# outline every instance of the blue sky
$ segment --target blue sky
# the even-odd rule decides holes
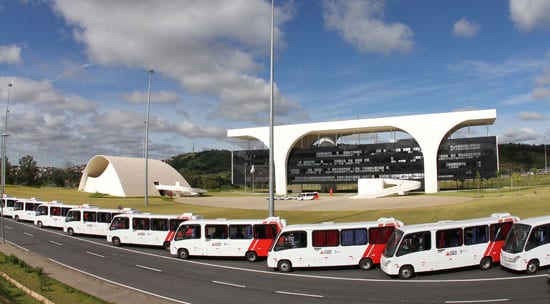
[[[68,0],[1,0],[0,6],[0,113],[3,119],[9,92],[8,141],[7,154],[12,165],[24,155],[32,155],[40,166],[84,164],[95,154],[139,157],[143,155],[147,93],[148,69],[155,69],[151,82],[150,158],[164,159],[181,153],[211,149],[239,149],[240,142],[226,138],[227,129],[267,126],[269,101],[269,53],[271,2],[263,0],[190,0],[174,1],[104,0],[90,1]],[[473,109],[497,109],[497,120],[488,133],[499,137],[499,142],[537,144],[550,142],[550,0],[455,0],[390,0],[384,1],[276,0],[275,98],[276,124],[300,123],[445,112]],[[470,129],[472,135],[486,135],[487,128]]]

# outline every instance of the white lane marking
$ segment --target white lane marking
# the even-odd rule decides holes
[[[245,288],[247,286],[243,285],[235,284],[227,282],[219,281],[211,281],[214,283],[228,286],[241,288]]]
[[[86,251],[86,253],[97,257],[105,258],[105,256],[100,254],[88,251]]]
[[[488,299],[486,300],[461,300],[445,301],[444,303],[450,304],[469,303],[486,303],[503,302],[507,302],[511,300],[509,299]]]
[[[137,267],[153,271],[158,272],[162,272],[162,270],[150,267],[137,264],[136,267]]]
[[[8,240],[5,241],[7,242],[13,246],[14,246],[18,248],[27,252],[30,252],[30,250],[17,244],[12,242]]]
[[[306,297],[319,298],[324,298],[324,296],[322,295],[309,294],[301,293],[290,292],[282,291],[275,291],[276,293],[281,294],[290,295]]]
[[[59,246],[63,246],[63,244],[52,240],[51,240],[48,242]]]
[[[30,237],[34,237],[34,235],[26,232],[24,232],[24,235],[26,235]]]
[[[63,266],[78,272],[91,276],[109,283],[133,290],[160,298],[170,301],[171,301],[184,304],[192,304],[189,302],[187,302],[167,297],[140,289],[131,286],[116,282],[88,272],[79,269],[60,262],[50,258],[47,260],[49,260]]]
[[[12,227],[10,226],[5,226],[7,225],[3,226],[8,229],[12,229]]]

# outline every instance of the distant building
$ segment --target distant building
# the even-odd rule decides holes
[[[145,196],[145,163],[143,158],[136,158],[96,155],[90,159],[83,172],[79,187],[80,191],[95,193],[102,193],[115,196],[126,197]],[[170,191],[174,190],[174,194],[189,195],[199,194],[206,191],[192,188],[181,174],[171,166],[159,160],[148,159],[148,196],[161,196],[166,191]]]
[[[290,152],[287,169],[288,185],[319,185],[322,190],[326,192],[332,187],[335,191],[339,185],[352,184],[356,185],[359,179],[372,178],[401,179],[423,181],[424,177],[423,162],[423,155],[417,143],[411,139],[402,139],[394,142],[371,144],[360,144],[317,145],[306,148],[295,148]],[[481,178],[489,178],[494,177],[497,170],[497,149],[496,136],[487,137],[459,138],[448,139],[442,143],[438,152],[438,180],[456,180],[475,179],[478,172]],[[237,185],[268,184],[268,171],[269,151],[265,149],[259,150],[245,150],[233,152],[233,183]],[[253,175],[250,169],[254,166]]]
[[[496,137],[489,137],[470,144],[450,144],[448,153],[441,153],[442,144],[448,141],[449,136],[459,129],[472,126],[492,125],[496,119],[496,110],[461,111],[455,112],[327,122],[274,126],[274,158],[276,194],[286,194],[288,184],[299,183],[325,183],[352,182],[363,176],[389,175],[422,180],[425,193],[434,193],[438,191],[438,177],[440,172],[449,177],[453,174],[449,169],[464,168],[472,165],[471,160],[477,159],[470,169],[463,169],[463,173],[470,172],[475,175],[479,171],[496,173],[496,152],[494,152],[494,162],[487,161],[479,163],[481,158],[492,153],[484,147],[493,145],[492,151],[496,151]],[[356,134],[372,133],[399,132],[407,133],[411,138],[409,142],[375,144],[363,147],[342,147],[338,142],[342,138]],[[243,163],[242,174],[250,174],[246,171],[254,164],[255,172],[253,176],[256,182],[260,182],[263,177],[261,173],[261,161],[257,166],[252,159],[260,159],[266,152],[254,151],[243,154],[237,150],[234,154],[234,182],[239,180],[238,163],[238,155],[252,161]],[[258,140],[269,147],[269,127],[252,128],[227,130],[228,137],[245,140]],[[478,152],[472,152],[475,147]]]

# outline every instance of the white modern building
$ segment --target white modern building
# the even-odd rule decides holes
[[[118,157],[114,156],[96,155],[90,159],[83,173],[79,186],[80,191],[95,193],[100,193],[123,197],[145,196],[145,163],[143,158]],[[159,160],[148,159],[148,195],[153,196],[161,196],[162,191],[170,191],[174,194],[185,195],[198,195],[206,192],[205,190],[192,188],[181,174],[168,164]]]
[[[417,142],[423,154],[424,170],[424,188],[426,193],[434,193],[438,191],[437,166],[437,155],[439,147],[443,141],[456,131],[462,128],[470,126],[491,125],[496,119],[496,109],[484,110],[462,111],[443,113],[387,117],[382,118],[364,119],[274,126],[274,142],[275,190],[277,195],[283,195],[287,193],[287,163],[290,152],[296,145],[309,146],[321,138],[328,137],[338,138],[355,134],[399,131],[407,133]],[[255,128],[233,129],[227,131],[227,137],[248,140],[259,140],[269,148],[269,127],[259,127]]]

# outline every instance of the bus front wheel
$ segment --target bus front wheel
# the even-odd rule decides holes
[[[187,249],[182,248],[178,250],[178,257],[182,259],[188,259],[189,257],[189,253]]]
[[[413,277],[414,275],[414,271],[413,267],[409,265],[404,265],[406,266],[402,266],[399,270],[399,277],[402,279],[409,279]]]
[[[487,270],[491,268],[493,264],[492,261],[493,260],[489,257],[485,257],[481,260],[480,265],[480,269],[483,270]]]
[[[120,239],[117,237],[113,237],[112,239],[112,243],[114,246],[118,246],[117,247],[121,245]]]
[[[279,261],[277,265],[277,269],[281,272],[291,272],[292,270],[292,265],[290,261],[286,260],[281,260],[283,261]]]
[[[372,260],[369,258],[362,258],[359,263],[359,266],[361,270],[367,270],[372,269],[374,265]]]
[[[40,220],[39,222],[38,220],[37,225],[39,228],[43,228],[43,224]]]
[[[253,262],[257,261],[258,257],[257,253],[254,251],[250,251],[246,252],[245,256],[247,261],[252,262]]]
[[[73,236],[74,234],[74,230],[72,228],[68,228],[67,230],[67,234],[70,236]]]
[[[531,260],[527,263],[526,272],[528,274],[535,274],[538,270],[539,264],[537,260]]]

